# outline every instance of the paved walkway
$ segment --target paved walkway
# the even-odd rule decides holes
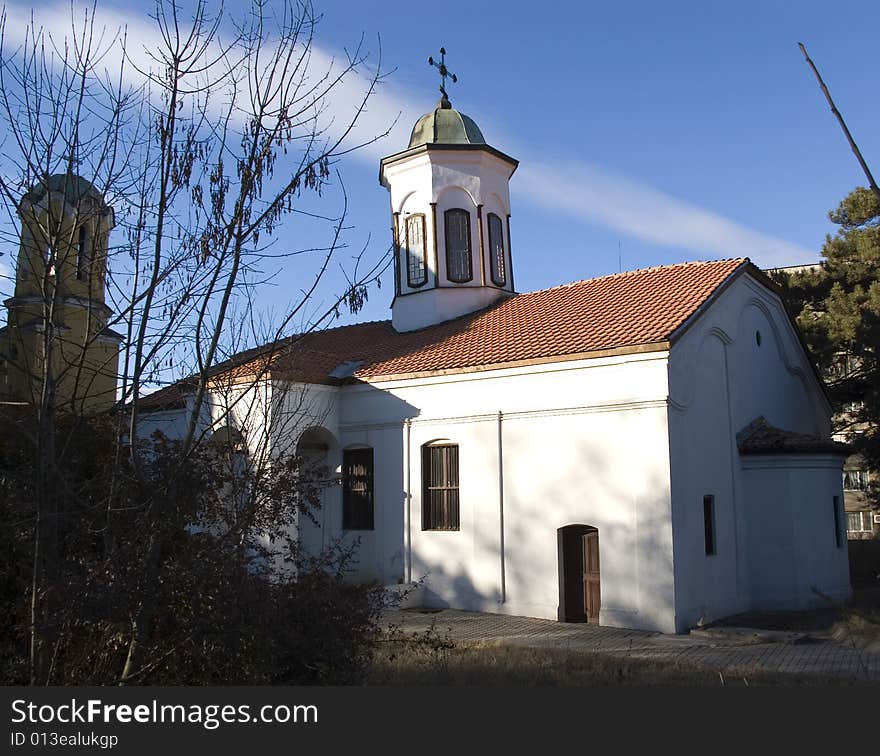
[[[432,611],[406,610],[387,612],[386,621],[400,626],[403,631],[409,633],[425,631],[433,625],[441,635],[447,634],[456,644],[495,643],[526,646],[572,649],[605,654],[611,656],[671,661],[729,674],[739,674],[759,671],[822,675],[880,682],[880,652],[857,649],[851,644],[824,638],[786,633],[766,633],[762,631],[734,630],[714,636],[697,632],[687,635],[666,635],[652,632],[564,623],[540,619],[454,610]]]

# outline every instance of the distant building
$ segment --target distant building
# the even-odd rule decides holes
[[[116,399],[119,347],[122,337],[107,327],[111,309],[105,304],[106,272],[109,234],[114,224],[114,213],[91,183],[73,174],[57,174],[31,188],[19,202],[18,213],[21,223],[20,245],[15,273],[14,296],[4,301],[8,311],[7,324],[0,331],[0,395],[3,401],[37,406],[48,379],[54,392],[54,405],[63,411],[92,412],[112,406]]]

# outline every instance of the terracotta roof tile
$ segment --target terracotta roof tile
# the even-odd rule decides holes
[[[741,453],[752,455],[789,453],[796,454],[812,453],[847,455],[851,449],[848,445],[828,438],[784,430],[771,425],[763,416],[759,416],[737,434],[737,444]]]
[[[186,396],[192,391],[192,386],[188,380],[182,380],[164,387],[154,392],[139,398],[138,403],[140,409],[156,412],[166,410],[184,408]]]
[[[748,265],[747,258],[709,262],[697,262],[645,269],[572,283],[532,293],[515,295],[481,311],[414,332],[397,333],[389,321],[373,322],[337,328],[305,335],[281,350],[273,365],[273,373],[300,380],[327,382],[327,376],[340,363],[357,359],[363,363],[354,375],[360,378],[476,368],[553,358],[564,358],[601,350],[659,342],[668,339],[733,273]]]
[[[598,351],[667,341],[723,283],[750,264],[747,258],[707,262],[693,262],[638,270],[575,282],[540,291],[510,296],[486,309],[413,332],[397,333],[389,321],[361,323],[297,336],[269,348],[249,350],[214,368],[214,375],[245,376],[260,371],[271,358],[273,376],[311,383],[340,383],[329,375],[343,363],[361,362],[353,377],[366,379],[443,371],[470,370],[556,358],[563,360]],[[172,402],[180,402],[180,393],[171,386],[159,393]]]

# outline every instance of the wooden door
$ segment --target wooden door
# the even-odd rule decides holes
[[[600,598],[600,578],[598,532],[594,531],[582,535],[583,563],[583,585],[584,607],[587,622],[591,624],[599,624]]]

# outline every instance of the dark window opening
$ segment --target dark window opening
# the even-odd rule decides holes
[[[55,254],[51,244],[46,244],[43,251],[43,256],[47,269],[47,273],[49,277],[53,277],[56,275]]]
[[[857,491],[867,491],[870,480],[870,475],[868,471],[856,469],[857,470],[845,470],[843,474],[843,486],[844,490]]]
[[[427,272],[425,260],[426,237],[425,226],[425,215],[419,214],[408,217],[406,221],[406,256],[407,278],[408,286],[417,287],[424,285],[427,279]]]
[[[705,495],[703,499],[704,533],[705,555],[716,555],[716,546],[714,512],[714,495]]]
[[[89,236],[87,226],[81,226],[79,230],[78,252],[76,262],[76,278],[81,281],[87,277],[90,260],[89,247]]]
[[[504,286],[506,283],[506,271],[503,234],[503,227],[500,217],[495,214],[491,213],[488,216],[490,259],[491,276],[493,283],[498,286]]]
[[[371,448],[343,450],[343,530],[374,530],[374,482],[373,451],[372,447]]]
[[[834,495],[833,500],[833,514],[835,537],[835,543],[837,548],[841,547],[843,543],[843,536],[841,527],[840,504],[840,497]]]
[[[470,214],[464,209],[452,209],[445,212],[445,233],[447,277],[452,282],[461,283],[469,281],[473,278],[471,259],[470,224]]]
[[[459,512],[459,454],[457,445],[444,444],[424,446],[422,460],[423,498],[423,530],[460,530]]]
[[[762,343],[762,339],[761,332],[756,330],[755,334],[755,338],[757,346],[760,347]]]

